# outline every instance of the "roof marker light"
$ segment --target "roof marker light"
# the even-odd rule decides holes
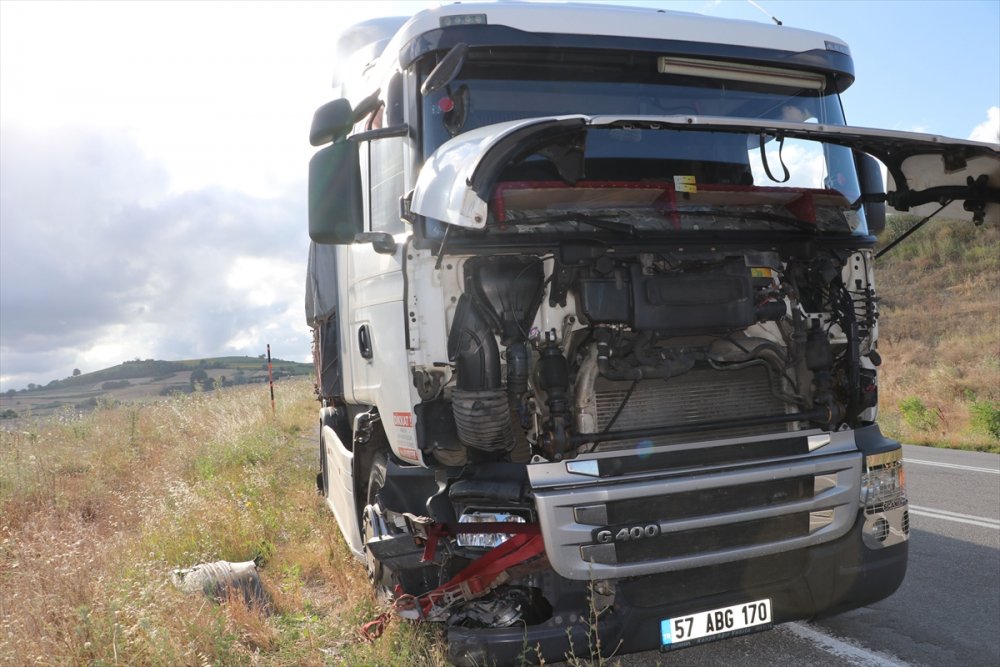
[[[487,25],[487,14],[459,14],[454,15],[444,16],[440,17],[440,28],[450,27],[469,25]]]
[[[825,40],[825,44],[826,50],[834,51],[846,55],[850,56],[850,51],[849,47],[845,44],[828,40]]]

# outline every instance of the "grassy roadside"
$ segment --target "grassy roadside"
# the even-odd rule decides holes
[[[1000,453],[1000,251],[1000,228],[993,226],[974,227],[969,221],[940,221],[934,220],[877,262],[877,288],[881,298],[879,349],[884,360],[880,380],[880,425],[886,433],[907,443]],[[890,242],[918,219],[913,216],[890,217],[881,245]]]
[[[312,430],[316,418],[310,383],[299,381],[280,385],[276,417],[261,387],[236,387],[140,405],[120,405],[81,416],[66,413],[21,431],[0,432],[0,665],[433,665],[446,663],[433,630],[395,621],[374,645],[357,641],[356,628],[379,613],[362,567],[348,551],[333,520],[314,491],[316,448]],[[214,560],[261,560],[261,577],[275,604],[270,617],[238,600],[218,604],[175,590],[168,580],[171,569]]]

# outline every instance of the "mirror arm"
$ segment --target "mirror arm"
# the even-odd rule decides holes
[[[410,135],[410,125],[404,124],[370,130],[362,132],[349,136],[347,140],[355,143],[380,139],[398,137],[405,137]]]
[[[379,254],[396,254],[397,245],[392,235],[386,232],[364,232],[354,235],[354,243],[371,243],[375,252]]]

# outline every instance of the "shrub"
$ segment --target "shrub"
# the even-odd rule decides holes
[[[1000,404],[985,400],[983,401],[974,401],[969,405],[970,419],[970,427],[975,431],[987,433],[995,439],[1000,440]]]
[[[102,390],[111,390],[129,387],[131,384],[129,380],[123,379],[124,380],[110,381],[105,382],[101,384]]]
[[[938,425],[938,415],[931,409],[926,406],[918,397],[910,396],[900,401],[899,406],[899,410],[908,426],[919,431],[929,431]]]

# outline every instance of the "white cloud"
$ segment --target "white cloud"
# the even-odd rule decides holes
[[[782,163],[787,167],[790,176],[786,183],[776,183],[768,180],[758,148],[749,149],[749,160],[756,185],[772,186],[779,185],[790,187],[813,188],[824,188],[824,177],[826,172],[825,162],[821,145],[816,142],[790,139],[785,141],[779,155],[779,146],[777,141],[770,141],[765,147],[766,156],[771,173],[778,179],[783,177]]]
[[[5,123],[0,129],[0,219],[0,349],[3,389],[67,377],[74,367],[89,372],[133,358],[183,359],[230,354],[259,354],[267,342],[281,358],[307,360],[311,345],[302,309],[307,246],[304,186],[300,185],[268,199],[220,188],[206,188],[179,194],[167,191],[163,166],[145,156],[126,132],[88,128],[60,128],[38,133]]]
[[[233,298],[240,299],[249,306],[266,307],[287,301],[288,295],[302,290],[304,283],[302,263],[264,257],[238,257],[231,262],[226,277],[226,284]]]
[[[338,2],[333,3],[293,2],[59,2],[4,3],[0,32],[0,115],[7,121],[35,127],[51,127],[69,123],[127,130],[141,149],[161,162],[169,171],[171,191],[177,193],[214,185],[273,197],[301,176],[313,150],[307,142],[308,128],[314,108],[330,99],[336,32],[373,15],[411,14],[426,4]]]
[[[969,140],[998,144],[996,143],[1000,143],[1000,107],[994,106],[987,109],[987,119],[975,127],[969,135]]]

